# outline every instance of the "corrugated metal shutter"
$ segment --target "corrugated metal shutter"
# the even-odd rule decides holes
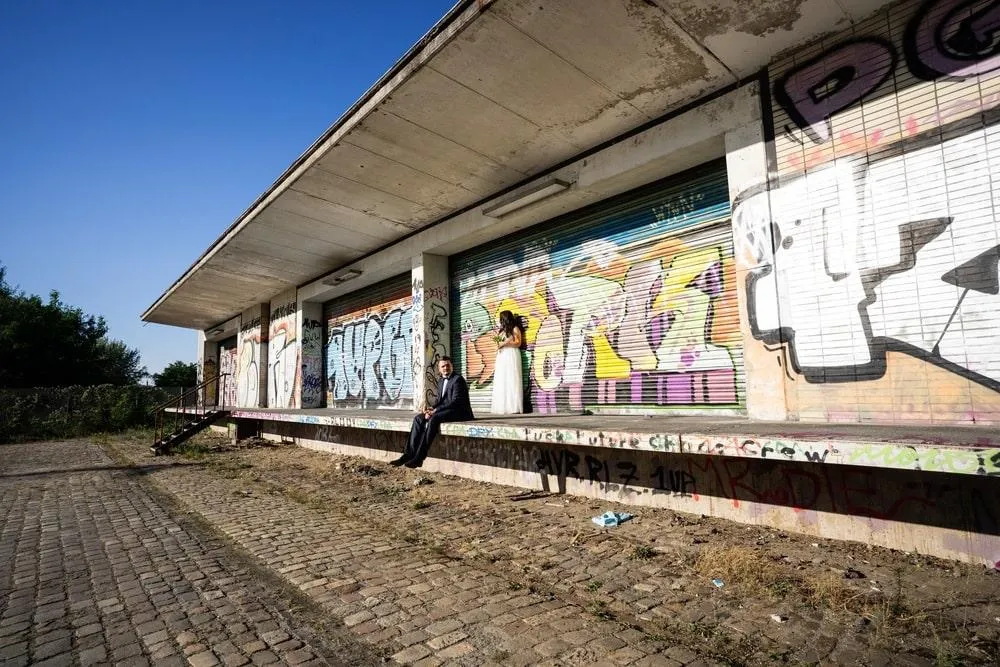
[[[413,408],[412,357],[412,294],[409,274],[404,274],[324,304],[327,393],[327,406],[345,408]]]
[[[530,410],[541,413],[585,409],[619,412],[677,409],[742,411],[745,402],[742,356],[725,163],[720,160],[451,258],[453,349],[458,367],[469,381],[474,409],[485,414],[489,410],[496,345],[492,338],[500,310],[510,309],[526,323],[526,350],[521,354]]]
[[[767,68],[771,80],[775,166],[764,204],[738,224],[759,268],[749,273],[747,309],[755,337],[785,347],[779,354],[791,369],[783,389],[790,417],[805,421],[913,423],[1000,423],[1000,301],[997,269],[1000,252],[1000,73],[996,66],[995,26],[973,40],[980,10],[996,11],[996,3],[898,2],[845,30],[787,55]],[[833,101],[856,64],[872,86]]]
[[[220,374],[228,374],[223,383],[223,405],[230,408],[236,406],[237,392],[237,366],[238,338],[234,336],[218,343],[219,370]]]

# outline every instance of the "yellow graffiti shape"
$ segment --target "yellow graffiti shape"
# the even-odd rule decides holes
[[[555,390],[561,384],[564,367],[564,354],[562,325],[557,316],[550,315],[541,322],[535,343],[531,371],[539,388],[545,391]]]
[[[548,307],[544,296],[545,286],[544,281],[540,281],[538,287],[542,293],[537,292],[526,296],[509,297],[502,300],[493,312],[493,322],[499,322],[499,313],[507,309],[525,319],[524,337],[527,346],[532,346],[535,342],[542,320],[549,315]]]
[[[733,367],[732,359],[726,349],[710,343],[705,338],[707,321],[709,316],[712,296],[694,283],[710,273],[717,264],[721,271],[722,254],[718,248],[711,247],[692,250],[676,255],[664,275],[661,291],[654,299],[651,309],[651,315],[668,314],[672,317],[671,326],[661,341],[656,353],[659,362],[658,369],[664,371],[682,372],[696,370],[708,370]]]

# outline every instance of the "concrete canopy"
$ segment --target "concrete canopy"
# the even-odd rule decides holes
[[[144,314],[144,321],[207,330],[280,292],[326,274],[506,190],[592,148],[650,122],[694,100],[753,76],[778,53],[866,17],[886,2],[880,0],[773,0],[750,3],[734,0],[480,0],[462,0],[247,209]]]

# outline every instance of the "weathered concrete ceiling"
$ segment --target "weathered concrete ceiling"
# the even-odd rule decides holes
[[[728,0],[479,0],[459,3],[447,16],[259,198],[141,317],[147,321],[204,330],[279,292],[334,270],[689,102],[755,73],[778,53],[864,17],[886,3],[882,0],[778,0],[755,2]]]

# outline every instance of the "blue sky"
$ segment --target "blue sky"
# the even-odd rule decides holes
[[[175,360],[196,360],[196,334],[191,330],[141,323],[139,316],[258,195],[452,6],[452,0],[312,1],[165,1],[131,2],[37,0],[0,2],[0,214],[0,262],[7,267],[7,280],[27,292],[45,295],[57,289],[65,302],[108,320],[111,336],[139,349],[150,373]]]

